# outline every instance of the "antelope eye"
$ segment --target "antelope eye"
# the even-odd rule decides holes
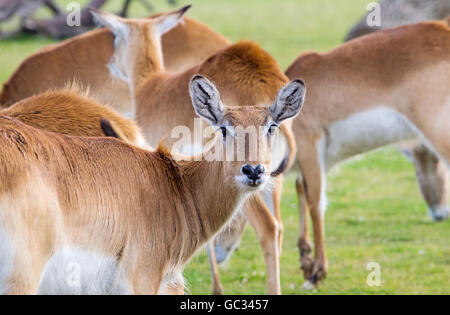
[[[219,128],[221,129],[222,135],[224,139],[226,139],[227,133],[227,129],[228,128],[224,127]]]
[[[273,124],[269,127],[268,134],[268,135],[272,135],[276,133],[277,129],[279,129],[279,126],[275,124]]]

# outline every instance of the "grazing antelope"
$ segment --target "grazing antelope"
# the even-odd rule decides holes
[[[184,293],[184,283],[182,273],[183,267],[195,253],[229,221],[242,203],[254,193],[264,188],[271,177],[264,170],[270,167],[271,152],[268,139],[273,131],[271,126],[295,117],[301,109],[305,95],[305,88],[301,80],[292,81],[280,90],[270,106],[230,107],[223,103],[216,86],[198,74],[191,81],[190,92],[195,111],[218,130],[215,143],[201,155],[202,159],[175,156],[161,145],[156,152],[147,151],[110,138],[72,137],[35,129],[5,116],[0,116],[0,278],[0,294],[34,293],[47,294],[153,294]],[[245,138],[245,159],[239,162],[232,141],[221,141],[223,127]],[[253,135],[256,141],[239,133],[239,127],[253,127],[263,131]],[[249,159],[254,143],[259,148],[255,160]],[[214,158],[229,154],[234,158],[229,161],[219,161]]]
[[[199,129],[201,135],[203,126],[195,123],[195,113],[189,105],[188,82],[194,74],[199,73],[206,76],[216,83],[222,96],[223,101],[230,106],[256,106],[270,103],[278,91],[288,80],[275,60],[258,46],[250,42],[240,42],[215,54],[202,63],[183,72],[172,73],[166,72],[162,61],[159,36],[175,26],[189,7],[180,10],[165,14],[153,19],[124,19],[111,14],[94,11],[93,13],[100,24],[109,27],[115,36],[115,51],[110,64],[111,73],[127,81],[132,92],[136,111],[135,118],[149,144],[156,145],[161,138],[176,131],[175,127],[183,126],[192,130]],[[280,294],[279,257],[282,241],[282,225],[280,211],[280,203],[283,171],[295,157],[295,147],[290,128],[290,122],[282,125],[283,138],[277,151],[270,169],[272,174],[276,177],[274,193],[267,193],[257,197],[255,202],[244,205],[244,213],[256,231],[265,255],[268,274],[268,294]],[[210,257],[213,274],[213,292],[217,294],[223,293],[218,276],[216,261],[224,261],[240,239],[230,234],[228,228],[216,240],[214,253],[209,249],[209,253],[218,257]],[[247,221],[241,218],[234,221],[230,229],[242,230]],[[202,143],[194,140],[194,147],[202,147]]]
[[[413,163],[416,169],[417,180],[425,200],[428,205],[429,213],[433,220],[438,221],[445,219],[442,215],[442,211],[435,211],[435,209],[445,209],[448,205],[448,181],[449,177],[447,168],[445,162],[441,161],[435,153],[424,144],[416,141],[408,142],[399,144],[400,149]],[[367,24],[367,15],[358,23],[354,26],[346,37],[346,41],[351,40],[369,33],[384,29],[431,20],[440,20],[445,18],[450,15],[450,1],[446,0],[384,0],[380,2],[381,9],[380,11],[382,24],[378,27],[369,27]]]
[[[367,22],[370,18],[368,13],[352,28],[346,37],[346,41],[380,30],[410,24],[432,20],[440,20],[444,19],[450,15],[450,1],[446,0],[379,0],[380,8],[380,15],[381,25],[377,26],[369,26]]]
[[[92,137],[111,136],[119,136],[120,139],[143,148],[147,148],[144,138],[136,124],[132,121],[121,116],[114,111],[98,103],[90,97],[89,92],[80,88],[77,84],[73,84],[65,89],[51,91],[34,96],[21,101],[6,109],[0,110],[0,115],[13,118],[33,127],[53,132],[76,136],[88,136]]]
[[[297,159],[301,168],[301,175],[296,183],[300,205],[301,229],[299,244],[302,265],[307,287],[315,286],[326,275],[327,265],[323,219],[326,207],[326,171],[336,164],[350,157],[388,144],[410,139],[420,139],[449,165],[450,159],[450,143],[448,139],[450,114],[450,20],[445,21],[421,23],[378,32],[349,42],[328,53],[323,54],[311,53],[300,56],[287,70],[288,77],[301,77],[308,86],[308,100],[301,119],[294,121],[293,128],[298,148]],[[314,231],[315,258],[311,258],[307,216],[308,209],[312,218]],[[435,215],[448,216],[448,208],[434,209]]]
[[[47,47],[27,58],[3,86],[3,90],[0,96],[0,104],[6,107],[33,95],[45,92],[52,88],[64,88],[68,82],[76,80],[84,86],[89,86],[91,92],[101,104],[108,104],[122,114],[127,114],[132,108],[131,96],[127,84],[120,80],[112,80],[107,66],[113,54],[114,49],[112,33],[106,29],[98,29],[54,45]],[[165,68],[169,71],[181,71],[189,68],[201,62],[214,53],[230,45],[229,40],[214,31],[209,27],[187,16],[182,23],[164,35],[162,39],[162,45]]]

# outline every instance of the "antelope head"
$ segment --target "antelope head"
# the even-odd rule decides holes
[[[219,91],[211,81],[200,75],[196,75],[192,80],[190,86],[190,94],[196,114],[209,122],[216,132],[216,140],[213,152],[214,158],[224,161],[225,172],[232,177],[239,188],[250,191],[262,189],[270,178],[270,163],[273,138],[277,136],[279,127],[282,122],[297,117],[304,103],[306,88],[302,81],[296,80],[289,83],[281,89],[273,103],[265,106],[228,106],[223,103]],[[219,137],[222,141],[216,141]]]
[[[140,73],[147,71],[158,71],[163,69],[163,61],[161,43],[161,36],[169,31],[178,25],[184,15],[191,6],[189,5],[179,10],[166,13],[151,18],[139,19],[125,19],[113,14],[91,9],[91,12],[99,25],[107,27],[112,33],[114,37],[114,53],[109,66],[110,71],[112,75],[125,81],[130,82],[135,72]]]

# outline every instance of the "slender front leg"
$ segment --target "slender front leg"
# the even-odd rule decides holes
[[[305,188],[305,184],[301,175],[296,182],[296,188],[298,197],[300,216],[300,235],[298,245],[300,251],[301,263],[301,269],[303,270],[305,279],[309,279],[312,273],[314,262],[312,255],[312,246],[310,241],[309,228],[309,213],[306,199]]]
[[[310,289],[316,286],[326,275],[328,265],[327,261],[325,243],[325,234],[323,216],[326,209],[326,177],[324,165],[321,165],[319,153],[315,146],[303,147],[299,151],[299,159],[304,179],[304,185],[307,204],[309,209],[313,225],[314,236],[315,254],[314,262],[312,266],[308,263],[308,259],[303,259],[304,265],[304,273],[306,281],[303,287]],[[305,225],[303,230],[305,234],[299,241],[300,245],[305,245],[303,252],[304,256],[308,252],[307,243],[308,240],[307,235],[306,218],[302,218]],[[301,211],[305,217],[306,210]]]
[[[261,196],[258,194],[248,202],[244,208],[244,211],[250,223],[254,229],[257,235],[265,257],[267,272],[267,277],[268,295],[281,295],[280,273],[279,250],[279,226],[278,222],[266,206]]]
[[[274,208],[274,213],[275,217],[278,222],[279,236],[278,234],[279,254],[281,256],[283,244],[283,238],[284,228],[281,215],[281,202],[283,183],[284,177],[282,174],[277,177],[274,180],[276,184],[275,188],[272,193],[273,202]]]
[[[265,258],[267,270],[268,294],[281,294],[279,263],[279,253],[282,239],[282,235],[279,222],[270,211],[264,202],[263,198],[258,194],[245,203],[243,209],[246,219],[240,216],[234,218],[230,226],[224,228],[214,241],[209,243],[207,249],[211,272],[213,294],[223,295],[223,290],[220,279],[218,266],[217,263],[223,262],[237,246],[242,236],[247,220],[250,222],[258,237]],[[279,209],[279,201],[274,197],[274,213],[278,213],[281,222],[281,217]],[[281,189],[278,185],[282,185],[282,178],[277,182],[277,195],[281,194]],[[220,257],[216,256],[218,251]]]
[[[208,244],[207,246],[207,250],[210,268],[212,284],[212,294],[215,295],[223,295],[224,293],[223,287],[221,283],[218,265],[216,257],[215,248],[214,244],[216,239],[212,239]]]
[[[207,249],[212,279],[213,294],[220,295],[224,294],[220,279],[218,265],[226,261],[236,249],[239,244],[248,221],[241,210],[233,218],[216,236],[213,242],[212,241],[208,244]]]

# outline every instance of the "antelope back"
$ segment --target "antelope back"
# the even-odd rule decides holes
[[[10,107],[1,111],[0,114],[14,118],[30,126],[58,133],[74,136],[103,137],[110,134],[105,134],[105,125],[109,124],[113,130],[115,136],[128,143],[143,147],[146,147],[145,142],[136,124],[132,121],[123,117],[114,111],[90,98],[88,92],[81,89],[76,85],[72,85],[69,89],[51,91],[31,97],[21,101]]]
[[[0,98],[0,103],[5,107],[36,94],[44,92],[52,88],[63,88],[67,83],[76,79],[84,86],[90,86],[92,91],[100,102],[109,104],[115,109],[124,114],[132,109],[131,97],[127,84],[119,80],[112,79],[107,67],[113,54],[114,49],[112,33],[106,29],[92,31],[61,43],[49,46],[34,54],[26,59],[4,85]],[[163,36],[162,45],[165,68],[170,71],[181,71],[199,63],[217,51],[231,44],[228,40],[209,27],[191,18],[185,17],[184,22]]]

